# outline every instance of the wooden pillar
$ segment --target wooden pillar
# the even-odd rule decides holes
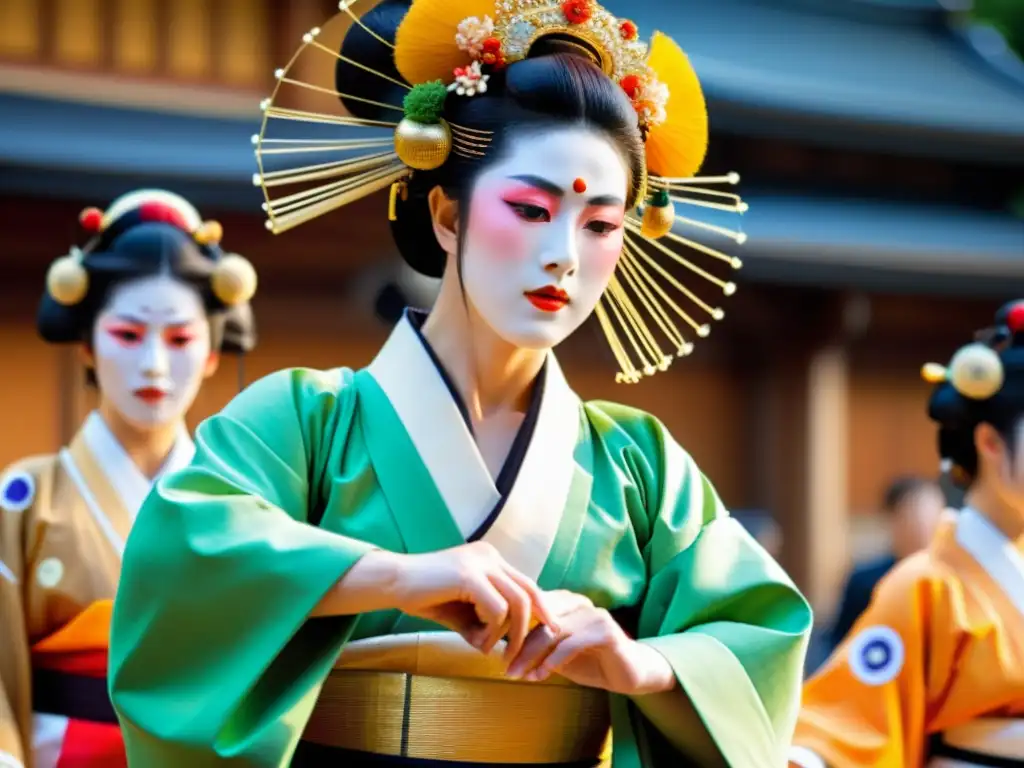
[[[34,0],[4,0],[0,5],[0,55],[4,58],[15,58],[25,60],[34,60],[39,57],[41,48],[41,11],[39,3]]]
[[[805,405],[807,358],[801,349],[786,348],[781,345],[768,356],[755,393],[758,402],[754,465],[761,498],[765,507],[776,519],[782,529],[783,539],[781,562],[800,587],[807,585],[808,576],[806,552],[808,548],[806,461],[808,450],[808,410]]]
[[[762,499],[783,530],[783,564],[821,616],[831,613],[832,601],[847,567],[846,533],[848,525],[847,494],[847,358],[843,346],[831,346],[779,351],[762,375],[757,390],[759,418],[756,475]]]
[[[807,533],[803,540],[807,596],[820,616],[831,615],[836,597],[844,579],[849,557],[848,546],[849,515],[848,506],[848,355],[843,345],[837,344],[818,349],[811,358],[807,373],[807,407],[806,500],[804,519]]]
[[[294,0],[288,3],[270,5],[270,23],[272,28],[277,30],[277,36],[272,47],[273,58],[272,69],[286,66],[302,42],[303,36],[314,28],[321,28],[338,10],[336,3],[329,9],[319,0]],[[322,52],[310,50],[296,58],[288,77],[306,82],[313,82],[324,87],[334,88],[329,81],[333,76],[333,63],[329,67],[330,57]],[[308,91],[294,90],[295,108],[310,109],[319,103]],[[340,34],[337,39],[324,42],[329,45],[340,41]],[[332,96],[333,103],[338,103]]]
[[[848,411],[847,356],[844,326],[844,297],[803,289],[779,292],[770,302],[778,307],[773,325],[761,324],[766,336],[743,346],[757,356],[758,371],[751,385],[751,442],[747,459],[761,505],[775,517],[783,532],[782,564],[809,598],[819,615],[827,617],[847,564],[846,537],[848,510],[847,474]]]

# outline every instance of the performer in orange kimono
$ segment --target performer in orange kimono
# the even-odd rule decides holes
[[[1024,766],[1024,413],[1024,299],[1002,307],[994,327],[960,350],[947,368],[932,363],[924,367],[924,377],[937,385],[929,404],[929,415],[939,426],[939,447],[943,460],[966,490],[965,508],[944,521],[930,548],[902,562],[880,582],[869,608],[828,663],[805,687],[803,705],[790,764],[807,768],[920,768],[965,768],[969,766]]]
[[[183,420],[204,380],[216,369],[220,351],[246,351],[254,345],[254,333],[248,302],[256,286],[253,268],[239,255],[224,256],[218,245],[222,228],[214,222],[203,222],[193,207],[178,195],[145,189],[117,199],[106,212],[87,208],[80,221],[92,236],[87,245],[54,262],[37,318],[39,334],[50,343],[80,343],[99,393],[99,404],[70,444],[55,454],[24,459],[0,474],[0,768],[115,768],[126,765],[120,730],[106,694],[107,643],[112,602],[121,567],[121,553],[135,515],[159,475],[187,466],[195,450]]]

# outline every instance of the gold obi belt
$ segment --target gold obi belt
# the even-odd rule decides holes
[[[1024,719],[1010,718],[980,718],[969,723],[949,729],[936,738],[932,748],[928,768],[976,768],[993,766],[1003,768],[1020,766],[1024,768]]]
[[[610,729],[607,693],[555,677],[537,684],[506,679],[498,648],[486,657],[456,634],[447,632],[424,632],[368,639],[349,644],[326,680],[302,740],[322,746],[386,756],[473,763],[556,764],[600,760]]]

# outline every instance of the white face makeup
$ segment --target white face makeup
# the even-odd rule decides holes
[[[557,345],[581,325],[594,309],[613,274],[622,248],[628,176],[626,164],[612,142],[601,134],[581,127],[528,134],[512,141],[505,156],[482,173],[474,186],[462,254],[463,284],[470,303],[500,338],[520,348],[545,349]]]
[[[130,424],[143,429],[165,425],[183,417],[192,404],[205,377],[211,352],[210,327],[200,297],[195,289],[169,276],[156,276],[125,282],[113,291],[107,305],[97,318],[93,333],[93,352],[96,374],[102,394]]]
[[[1013,438],[1015,443],[1012,457],[1008,457],[1008,465],[1007,482],[1009,494],[1012,498],[1012,502],[1024,513],[1024,417],[1018,421]]]

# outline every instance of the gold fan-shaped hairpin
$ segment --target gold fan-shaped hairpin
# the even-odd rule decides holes
[[[647,175],[640,203],[627,217],[623,252],[615,274],[595,313],[619,366],[617,381],[631,383],[668,368],[673,359],[691,353],[694,339],[708,337],[712,322],[724,319],[724,310],[689,286],[695,276],[713,294],[731,296],[737,288],[727,275],[742,266],[741,261],[704,242],[707,235],[742,245],[745,233],[703,220],[701,212],[743,214],[748,208],[739,196],[720,189],[740,182],[737,174],[697,177],[706,153],[708,137],[706,105],[697,77],[683,51],[668,37],[656,32],[649,45],[641,40],[635,23],[615,17],[592,0],[419,0],[411,5],[393,44],[370,29],[353,10],[358,0],[345,0],[331,22],[306,34],[291,61],[276,73],[273,94],[261,103],[263,119],[259,134],[253,137],[258,168],[253,180],[264,192],[267,229],[278,234],[386,188],[391,188],[389,214],[394,220],[397,200],[414,170],[438,167],[451,152],[470,159],[486,157],[491,134],[443,121],[440,107],[451,92],[466,98],[486,91],[488,73],[524,58],[533,42],[549,34],[580,41],[581,47],[598,53],[598,64],[630,97],[646,140]],[[359,26],[382,45],[390,47],[403,82],[341,54],[342,37],[351,23]],[[383,91],[397,85],[407,94],[402,104],[383,103],[337,91],[332,75],[339,60],[381,78]],[[364,119],[345,114],[341,99],[367,102],[395,115],[395,121]]]

